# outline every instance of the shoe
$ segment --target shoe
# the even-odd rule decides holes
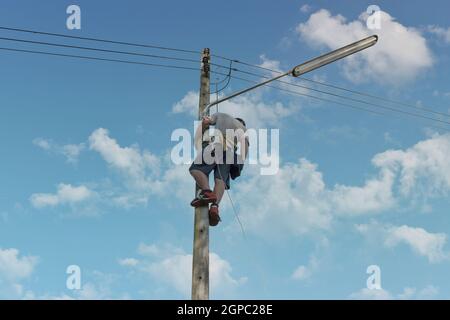
[[[219,215],[219,208],[218,204],[214,203],[210,206],[209,213],[209,225],[212,226],[217,226],[221,219]]]
[[[191,205],[191,206],[196,207],[198,207],[203,206],[216,201],[217,199],[215,193],[210,190],[202,190],[200,191],[199,191],[196,198],[192,200]]]

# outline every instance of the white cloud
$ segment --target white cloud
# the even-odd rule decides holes
[[[212,290],[216,290],[219,294],[221,293],[225,295],[234,290],[247,281],[247,277],[242,277],[235,279],[232,275],[232,268],[230,263],[224,259],[223,259],[216,253],[212,252],[210,255],[210,274],[211,284]]]
[[[360,290],[349,295],[349,299],[360,300],[410,300],[417,299],[421,300],[426,299],[433,299],[439,294],[439,290],[436,286],[429,285],[419,290],[412,287],[405,287],[402,293],[394,294],[384,289],[372,289],[364,288]]]
[[[40,296],[35,294],[33,291],[29,291],[27,292],[26,292],[23,298],[23,300],[75,300],[75,298],[67,294],[63,293],[56,295],[45,294]]]
[[[172,108],[172,112],[175,113],[187,113],[191,115],[196,118],[198,117],[198,112],[199,96],[198,92],[194,91],[189,91],[182,99],[174,104]]]
[[[291,277],[295,280],[299,280],[302,281],[307,279],[311,277],[313,273],[317,270],[318,266],[318,261],[316,257],[312,256],[309,260],[307,265],[301,265],[296,268],[293,273]]]
[[[419,300],[428,299],[432,299],[436,297],[439,293],[439,289],[436,287],[432,285],[428,285],[422,289],[418,290],[416,288],[410,287],[405,287],[402,293],[397,296],[398,299],[404,300],[421,299]]]
[[[431,25],[433,26],[428,26],[428,31],[433,34],[435,35],[441,40],[448,44],[449,42],[450,44],[450,27],[448,28],[447,29],[439,26]]]
[[[434,89],[432,95],[435,97],[437,97],[450,98],[450,91],[441,91]],[[449,113],[450,115],[450,109],[447,109],[447,113]]]
[[[191,281],[192,259],[192,255],[186,254],[177,254],[156,262],[152,262],[147,265],[143,271],[149,274],[152,278],[172,287],[185,297],[189,296]]]
[[[302,280],[306,279],[310,277],[311,273],[307,266],[303,265],[299,265],[301,266],[297,267],[292,275],[292,278],[296,280]]]
[[[96,211],[98,204],[125,208],[146,205],[152,195],[163,197],[167,196],[167,190],[175,185],[175,195],[188,202],[193,195],[192,187],[193,182],[188,172],[188,167],[171,165],[168,156],[161,158],[136,145],[126,146],[120,146],[116,139],[112,138],[107,129],[99,128],[94,130],[88,139],[90,150],[98,153],[111,169],[119,174],[121,185],[115,186],[110,183],[92,184],[90,188],[85,185],[74,186],[63,183],[59,184],[55,193],[35,193],[30,196],[30,202],[35,208],[52,207],[60,205],[72,205],[84,203],[86,212],[90,214],[92,210]],[[43,148],[54,148],[48,140],[35,140],[36,144]],[[165,162],[170,164],[161,166],[161,159]]]
[[[38,258],[34,256],[20,256],[19,252],[20,251],[14,248],[6,249],[0,249],[0,297],[11,299],[16,298],[22,298],[25,292],[21,282],[32,274],[36,265],[38,262]]]
[[[148,245],[144,243],[140,243],[138,247],[138,253],[143,256],[156,256],[160,254],[160,249],[156,244],[152,244]]]
[[[280,61],[267,58],[265,55],[261,55],[260,58],[262,62],[259,65],[260,67],[276,71],[277,72],[272,72],[273,77],[274,76],[278,74],[280,72],[282,72],[282,70],[280,66]],[[285,79],[289,79],[288,77]]]
[[[137,252],[142,255],[141,259],[136,259],[137,263],[129,266],[145,274],[148,274],[155,282],[171,287],[184,297],[189,297],[191,292],[192,266],[192,255],[185,253],[182,249],[169,245],[161,246],[140,244]],[[229,262],[221,258],[217,253],[210,252],[210,277],[211,293],[217,296],[228,296],[234,292],[238,287],[246,281],[246,278],[242,278],[236,279],[231,275],[232,269]]]
[[[307,84],[302,82],[302,80],[296,80],[292,77],[285,77],[279,80],[283,82],[278,82],[271,84],[277,86],[275,87],[281,88],[285,90],[294,91],[300,94],[305,94],[310,92],[310,90],[306,88]],[[271,76],[274,77],[286,71],[281,67],[281,63],[278,60],[270,59],[265,55],[260,55],[261,62],[259,65],[260,67],[268,69],[273,71],[271,72]],[[292,107],[286,107],[291,110],[289,115],[300,110],[300,108],[296,108],[291,106]],[[279,118],[281,119],[287,115],[283,115]],[[266,87],[266,90],[270,90],[270,87]],[[261,78],[261,81],[268,79]],[[296,84],[296,87],[293,87],[292,84]]]
[[[105,273],[96,270],[84,273],[82,286],[80,290],[68,290],[69,293],[49,294],[51,293],[37,294],[35,292],[29,291],[24,294],[23,299],[34,300],[112,300],[110,299],[126,300],[131,299],[130,295],[126,292],[123,291],[117,286],[121,278],[118,274]],[[84,280],[88,278],[90,280]]]
[[[66,157],[67,162],[72,163],[77,163],[79,157],[81,153],[85,148],[85,143],[75,144],[59,145],[50,140],[42,138],[37,138],[33,140],[33,144],[46,151],[56,154],[62,155]]]
[[[276,234],[289,234],[300,235],[309,231],[326,229],[330,227],[332,218],[328,201],[324,201],[325,185],[321,173],[316,170],[317,166],[304,159],[295,164],[287,164],[280,168],[276,175],[264,176],[254,173],[248,178],[236,184],[235,202],[239,204],[241,217],[246,230],[262,235],[268,236]]]
[[[98,287],[98,286],[92,283],[89,282],[84,284],[83,285],[80,291],[76,291],[75,294],[76,299],[83,300],[99,300],[110,299],[111,293],[109,288],[102,287]]]
[[[25,256],[19,257],[19,252],[16,248],[4,249],[0,249],[0,275],[5,278],[13,280],[26,278],[30,276],[37,262],[37,257],[31,256]]]
[[[400,83],[412,80],[425,70],[433,65],[432,53],[426,44],[426,40],[416,29],[402,25],[386,12],[380,10],[381,24],[381,29],[372,31],[367,28],[365,23],[367,16],[365,12],[356,20],[347,22],[346,18],[341,15],[332,16],[328,10],[322,9],[310,15],[308,21],[298,24],[296,31],[305,42],[316,47],[324,47],[333,50],[373,34],[378,33],[379,41],[375,46],[365,50],[343,60],[342,64],[344,75],[353,82],[361,82],[372,80],[390,85],[396,85]]]
[[[68,162],[77,162],[78,158],[80,154],[84,149],[85,148],[84,144],[70,144],[62,146],[62,152],[66,157]]]
[[[444,247],[447,241],[447,235],[443,233],[431,233],[422,228],[407,226],[408,225],[397,226],[380,224],[374,221],[369,224],[365,224],[357,225],[356,228],[360,233],[369,238],[375,238],[381,240],[385,247],[392,248],[404,243],[411,248],[416,254],[427,258],[430,263],[436,263],[449,258],[449,253],[444,251]]]
[[[383,135],[384,140],[386,144],[398,146],[401,146],[401,144],[399,140],[393,137],[391,133],[389,132],[385,132]]]
[[[33,144],[45,150],[49,150],[51,149],[51,145],[50,141],[47,140],[42,138],[37,138],[33,140]]]
[[[312,7],[308,4],[305,4],[300,7],[300,11],[303,13],[307,13],[311,11]]]
[[[333,190],[329,193],[330,200],[333,204],[336,212],[345,214],[356,215],[365,213],[378,212],[391,208],[395,205],[395,200],[392,192],[392,188],[395,176],[390,170],[381,170],[378,177],[368,179],[362,187],[356,186],[336,185]]]
[[[193,199],[194,193],[193,189],[195,184],[188,170],[190,165],[173,165],[168,167],[154,183],[153,186],[153,192],[157,195],[163,197],[167,194],[167,190],[172,190],[172,195],[175,195],[180,201],[189,202]]]
[[[220,112],[224,112],[236,117],[240,117],[246,121],[247,127],[252,128],[266,128],[269,126],[279,125],[281,119],[290,116],[299,110],[298,105],[294,105],[286,106],[279,102],[266,103],[262,97],[259,91],[239,96],[231,100],[225,101],[219,105]],[[177,113],[187,113],[195,117],[198,115],[198,93],[191,91],[186,94],[181,100],[173,105],[172,112]],[[266,64],[270,63],[272,67],[273,61],[265,61]],[[210,112],[215,112],[215,106]]]
[[[220,105],[220,112],[225,112],[235,117],[239,117],[245,120],[248,128],[269,128],[275,126],[280,126],[280,120],[288,117],[301,110],[297,103],[287,106],[279,102],[266,103],[259,94],[249,94],[247,95],[239,96],[231,100],[226,101]]]
[[[109,300],[114,299],[123,300],[127,300],[131,298],[128,293],[123,291],[118,285],[121,278],[119,275],[110,273],[104,273],[100,271],[95,270],[89,273],[89,281],[84,280],[82,286],[81,290],[73,290],[70,298],[80,300]]]
[[[385,246],[394,247],[401,243],[407,244],[419,255],[427,257],[430,262],[439,262],[448,257],[448,253],[444,252],[443,248],[447,240],[446,234],[442,233],[430,233],[422,228],[415,228],[404,225],[399,227],[394,227],[388,230],[388,234],[385,240]]]
[[[120,173],[124,181],[124,185],[125,189],[119,192],[114,192],[111,197],[112,203],[122,207],[131,207],[135,205],[146,205],[154,187],[155,177],[159,174],[160,166],[160,159],[147,150],[142,150],[136,145],[132,145],[128,147],[123,147],[114,139],[110,137],[108,130],[102,128],[98,128],[89,136],[89,143],[90,149],[99,153],[110,168]]]
[[[378,171],[373,175],[368,177],[362,185],[351,185],[337,184],[333,186],[326,186],[322,173],[318,170],[316,165],[305,159],[301,159],[296,163],[287,163],[280,167],[278,174],[271,176],[260,176],[257,170],[247,168],[241,180],[236,185],[235,190],[232,194],[239,205],[239,210],[246,229],[262,236],[277,234],[301,235],[310,232],[329,229],[336,217],[345,217],[368,214],[376,214],[397,208],[405,203],[416,204],[419,197],[425,199],[441,195],[446,196],[450,190],[450,164],[447,160],[450,156],[450,134],[435,135],[404,150],[389,150],[373,156],[372,163]],[[428,205],[428,211],[433,209]]]
[[[391,293],[383,289],[372,289],[364,288],[357,292],[351,293],[349,297],[350,299],[359,300],[389,300],[393,299]]]
[[[405,150],[389,150],[376,155],[372,161],[375,166],[384,168],[399,175],[399,187],[400,191],[403,196],[408,196],[413,193],[428,196],[447,194],[450,189],[450,162],[446,160],[450,157],[450,134],[445,134],[441,135],[434,135],[429,139],[419,142],[412,147]]]
[[[140,262],[137,259],[133,258],[126,258],[122,259],[119,259],[119,264],[122,266],[135,266]]]
[[[90,149],[98,152],[109,165],[114,168],[135,179],[144,176],[148,171],[146,170],[154,170],[159,166],[158,158],[147,151],[143,151],[141,152],[138,146],[134,145],[130,147],[121,147],[116,140],[110,137],[108,130],[102,128],[97,129],[90,135],[89,140]],[[141,182],[145,185],[145,180]]]
[[[433,135],[407,149],[389,150],[373,156],[372,163],[377,171],[366,179],[362,185],[337,184],[333,186],[327,186],[320,171],[315,164],[305,159],[301,159],[295,163],[286,163],[280,167],[278,174],[271,176],[260,176],[258,167],[247,165],[243,175],[231,190],[232,196],[236,199],[245,228],[249,231],[263,236],[276,234],[301,235],[319,230],[329,230],[337,217],[380,213],[397,207],[407,201],[414,205],[418,199],[446,195],[450,189],[450,164],[446,159],[450,158],[450,134]],[[121,146],[114,138],[110,137],[108,131],[100,128],[94,131],[89,139],[91,149],[99,153],[108,165],[120,174],[123,179],[123,188],[94,192],[83,186],[77,187],[61,184],[55,194],[47,193],[35,194],[31,196],[31,202],[36,207],[55,206],[59,204],[81,202],[95,194],[105,198],[105,203],[126,207],[132,205],[146,205],[151,196],[165,197],[167,189],[174,190],[176,198],[187,203],[192,197],[193,180],[188,173],[188,166],[162,165],[166,160],[134,145],[127,147]],[[223,208],[227,209],[226,197]],[[432,210],[431,206],[427,205],[427,210]]]
[[[377,176],[370,178],[361,186],[336,185],[330,188],[326,186],[321,172],[317,170],[317,166],[305,159],[300,159],[298,163],[288,163],[281,167],[276,175],[268,176],[263,176],[248,170],[246,179],[236,184],[236,191],[233,195],[240,206],[239,210],[246,230],[265,236],[279,235],[301,235],[320,230],[329,230],[336,216],[349,216],[382,212],[396,205],[396,201],[392,193],[393,178],[394,174],[387,170],[381,170]]]
[[[30,200],[33,206],[37,208],[50,207],[55,207],[55,206],[68,204],[71,205],[83,202],[91,198],[95,195],[95,192],[91,190],[87,187],[83,185],[77,186],[73,186],[69,184],[59,184],[56,193],[36,193],[31,195]]]

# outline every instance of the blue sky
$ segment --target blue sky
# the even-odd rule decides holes
[[[199,83],[199,72],[153,68],[1,51],[0,140],[2,159],[0,170],[0,298],[189,299],[193,225],[193,210],[189,205],[194,188],[186,166],[174,166],[168,156],[173,145],[171,134],[177,127],[192,130]],[[226,197],[221,207],[222,223],[211,231],[211,297],[246,299],[450,298],[450,259],[448,201],[450,186],[450,134],[431,125],[446,125],[405,116],[393,117],[393,112],[380,116],[265,88],[223,104],[220,110],[242,116],[252,128],[280,129],[280,169],[275,176],[261,176],[257,167],[247,166],[242,177],[232,184],[231,194],[248,235],[244,239]],[[190,1],[137,1],[129,2],[81,1],[82,30],[66,30],[68,1],[3,1],[0,6],[0,26],[5,26],[198,50],[208,46],[212,53],[283,71],[305,60],[373,33],[366,28],[363,14],[371,3],[383,10],[379,44],[356,56],[312,72],[310,78],[448,114],[450,98],[449,68],[450,28],[447,15],[450,6],[445,1],[373,2],[361,1],[245,1]],[[196,55],[74,41],[70,43],[199,59]],[[76,264],[82,270],[82,290],[73,291],[66,288],[67,266]],[[367,290],[368,265],[380,266],[382,290]],[[67,43],[67,39],[34,36],[0,30],[0,36]],[[0,47],[46,50],[50,48],[1,41]],[[249,85],[233,79],[225,94]],[[88,53],[51,48],[54,52]],[[239,69],[261,73],[238,64]],[[403,110],[412,111],[405,106],[393,105]],[[386,107],[386,102],[369,100]]]

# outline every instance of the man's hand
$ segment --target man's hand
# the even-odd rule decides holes
[[[201,120],[201,124],[199,124],[195,133],[194,142],[196,149],[199,150],[201,149],[203,141],[203,134],[208,128],[212,121],[211,117],[207,116],[203,116]]]
[[[212,123],[212,119],[208,116],[203,116],[202,119],[202,125],[205,127],[209,126]]]

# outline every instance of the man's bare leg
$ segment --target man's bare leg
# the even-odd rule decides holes
[[[220,202],[223,196],[225,189],[225,184],[223,180],[219,179],[215,179],[214,191],[213,191],[216,195],[217,196],[217,200],[215,202],[211,204],[209,211],[209,222],[210,226],[216,226],[221,220],[219,214],[219,210],[218,205]]]
[[[213,192],[216,194],[217,198],[217,199],[216,203],[219,204],[223,196],[225,189],[225,184],[223,180],[219,179],[215,179],[215,184]]]
[[[202,172],[198,170],[191,170],[190,173],[192,175],[196,182],[199,188],[203,190],[210,190],[209,184],[209,180],[207,176]]]

